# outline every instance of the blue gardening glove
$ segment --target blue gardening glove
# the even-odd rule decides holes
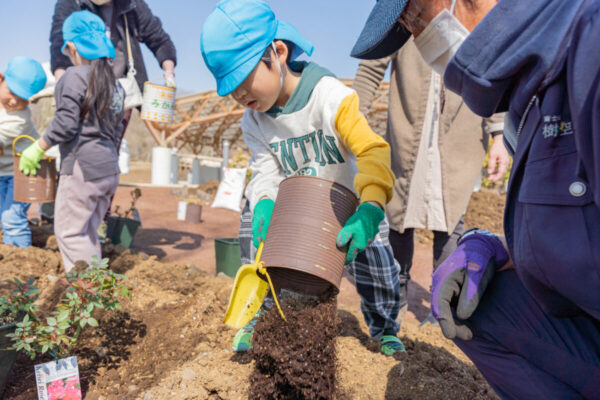
[[[436,270],[432,276],[431,310],[434,317],[438,320],[443,333],[448,339],[455,339],[470,340],[473,336],[471,330],[465,325],[456,322],[452,313],[451,304],[457,300],[456,313],[459,320],[466,320],[473,314],[488,284],[492,280],[497,269],[505,265],[509,259],[508,252],[496,235],[482,229],[474,229],[465,233],[456,249]]]
[[[275,203],[273,200],[266,198],[261,200],[256,204],[252,218],[252,225],[253,243],[256,248],[259,248],[260,242],[265,241],[273,210]]]
[[[29,146],[22,152],[19,163],[19,170],[26,175],[36,175],[37,169],[41,168],[39,163],[43,156],[45,152],[39,145],[37,140],[31,145]]]
[[[337,236],[337,247],[341,248],[348,244],[348,248],[345,260],[346,265],[354,261],[358,253],[364,250],[375,237],[379,231],[379,225],[385,216],[384,211],[379,207],[368,203],[364,203],[359,206],[357,211],[351,216]]]

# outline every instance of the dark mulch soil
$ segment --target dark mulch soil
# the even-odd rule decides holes
[[[249,399],[333,399],[336,383],[336,362],[335,341],[338,331],[337,303],[334,297],[324,302],[303,302],[291,299],[285,300],[282,306],[287,322],[283,322],[276,309],[271,310],[258,322],[253,339],[253,357],[256,362],[254,370],[250,378]]]

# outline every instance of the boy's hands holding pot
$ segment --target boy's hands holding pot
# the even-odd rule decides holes
[[[252,220],[252,225],[253,243],[256,248],[258,248],[261,242],[265,241],[268,229],[272,215],[275,202],[268,198],[263,198],[255,205]]]
[[[375,203],[367,202],[360,205],[358,209],[348,220],[337,236],[337,245],[339,249],[348,244],[348,248],[345,261],[346,265],[354,261],[358,253],[364,250],[375,237],[379,231],[379,225],[385,216],[384,211]]]
[[[483,229],[472,229],[463,235],[456,250],[436,269],[432,276],[431,310],[434,317],[438,320],[443,333],[447,338],[452,339],[471,340],[472,332],[466,325],[458,323],[455,319],[452,311],[455,307],[457,319],[466,320],[473,314],[487,286],[498,270],[508,268],[510,258],[504,244],[499,237]]]

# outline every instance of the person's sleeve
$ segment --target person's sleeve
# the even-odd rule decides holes
[[[504,129],[504,113],[498,113],[491,116],[483,119],[484,127],[485,132],[489,135],[493,136],[497,133],[502,133]]]
[[[175,46],[170,37],[163,28],[160,19],[154,15],[144,0],[136,0],[136,10],[139,38],[151,51],[154,55],[160,67],[162,68],[162,63],[166,60],[171,60],[177,65],[176,50]]]
[[[354,186],[360,198],[361,203],[370,201],[377,202],[383,208],[391,200],[393,187],[395,179],[391,169],[391,156],[389,144],[372,130],[363,114],[359,110],[359,99],[357,94],[353,92],[342,100],[335,118],[335,126],[344,144],[356,157],[356,164],[358,172],[354,180]]]
[[[247,122],[247,115],[244,115],[242,123],[243,138],[251,153],[250,169],[252,174],[245,193],[250,205],[251,212],[262,197],[266,197],[275,201],[277,196],[279,185],[284,178],[285,180],[285,175],[278,161],[271,151],[265,141],[261,139],[256,129],[252,129],[250,125],[254,125]]]
[[[588,182],[593,193],[596,206],[600,207],[600,53],[598,49],[598,38],[600,38],[600,8],[596,4],[594,12],[585,13],[577,27],[574,33],[574,41],[567,62],[569,98],[574,133],[579,160],[579,176]]]
[[[360,62],[353,85],[354,90],[357,92],[360,102],[359,110],[365,115],[366,115],[370,108],[376,93],[384,78],[387,69],[391,59],[391,55],[384,58],[372,60],[364,60]]]
[[[54,13],[52,18],[50,34],[50,58],[51,70],[53,74],[58,69],[66,69],[72,65],[68,57],[62,54],[61,50],[63,43],[62,27],[65,20],[69,16],[74,12],[79,10],[75,1],[73,0],[58,0],[55,5]]]
[[[44,141],[50,146],[58,145],[69,141],[79,134],[81,123],[80,119],[81,111],[81,107],[87,85],[84,79],[70,69],[63,76],[59,81],[55,89],[56,111],[54,118],[46,130],[43,136]]]

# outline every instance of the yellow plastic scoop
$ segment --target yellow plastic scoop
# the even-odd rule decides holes
[[[247,264],[242,266],[238,271],[235,278],[234,284],[225,318],[225,324],[234,328],[239,329],[246,325],[254,316],[260,308],[270,287],[277,307],[281,316],[285,321],[285,317],[277,299],[272,283],[263,262],[260,260],[263,248],[263,242],[261,242],[257,252],[254,264]],[[259,273],[267,278],[267,281],[260,277]]]

